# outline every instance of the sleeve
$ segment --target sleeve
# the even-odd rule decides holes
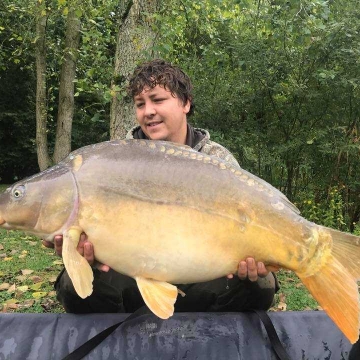
[[[231,152],[221,145],[215,142],[209,140],[201,149],[200,152],[205,153],[212,156],[215,156],[231,164],[232,165],[240,168],[240,166],[233,154]]]

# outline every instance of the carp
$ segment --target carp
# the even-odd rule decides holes
[[[357,282],[360,274],[360,238],[312,223],[300,216],[297,208],[276,188],[248,172],[215,157],[197,152],[188,147],[162,141],[140,140],[117,140],[87,146],[73,152],[62,162],[38,174],[16,183],[0,195],[0,227],[7,229],[22,230],[48,240],[59,234],[63,234],[63,261],[77,293],[84,299],[92,293],[93,273],[91,267],[76,249],[81,233],[85,232],[93,244],[96,259],[117,271],[135,279],[145,303],[159,318],[167,319],[173,314],[178,292],[176,284],[203,282],[236,273],[239,261],[251,256],[267,265],[289,269],[295,272],[313,296],[350,341],[354,343],[359,338],[359,298]]]

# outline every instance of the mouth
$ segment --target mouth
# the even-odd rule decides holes
[[[161,122],[163,121],[155,121],[148,123],[145,125],[149,128],[154,128],[163,123]]]
[[[1,217],[1,214],[0,217],[0,226],[4,224],[5,224],[6,221]]]

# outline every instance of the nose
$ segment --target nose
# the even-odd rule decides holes
[[[146,104],[145,102],[144,109],[144,114],[146,117],[150,117],[150,118],[154,116],[156,112],[155,107],[154,107],[152,102],[147,102]]]

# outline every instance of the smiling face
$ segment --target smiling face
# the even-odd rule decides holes
[[[134,97],[135,106],[137,119],[142,130],[150,140],[159,140],[170,141],[181,144],[186,144],[187,126],[187,114],[190,109],[190,100],[185,104],[177,97],[160,85],[156,85],[153,89],[146,88],[139,94]]]

